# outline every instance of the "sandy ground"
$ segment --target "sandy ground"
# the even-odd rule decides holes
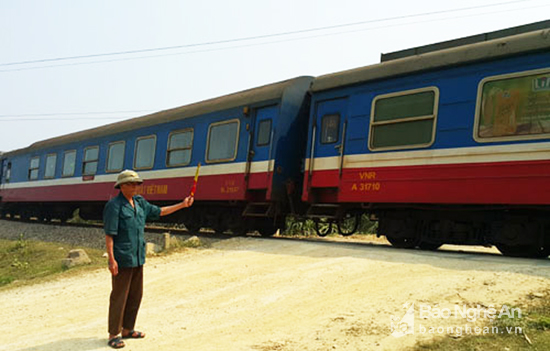
[[[402,318],[410,305],[415,304],[416,327],[465,325],[464,317],[455,315],[450,318],[418,317],[420,305],[442,308],[483,306],[521,303],[550,287],[550,260],[511,259],[500,256],[488,249],[482,254],[454,251],[451,247],[435,252],[396,249],[375,244],[304,242],[247,238],[235,238],[219,242],[209,249],[190,250],[169,256],[150,258],[145,267],[145,294],[136,329],[146,332],[148,336],[142,340],[128,340],[125,350],[398,350],[438,335],[418,332],[400,337],[392,336],[391,317]],[[110,276],[106,269],[55,281],[0,292],[0,350],[110,350],[106,345],[106,329]],[[480,318],[475,323],[486,322]]]

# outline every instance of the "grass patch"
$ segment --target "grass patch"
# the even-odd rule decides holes
[[[61,261],[68,256],[69,251],[78,247],[76,247],[64,244],[27,240],[21,235],[19,240],[0,240],[0,288],[23,285],[40,281],[62,274],[71,274],[68,272],[73,272],[92,269],[105,266],[105,260],[102,256],[104,252],[101,250],[86,248],[85,250],[92,262],[91,264],[76,267],[69,269],[64,268]]]
[[[294,236],[317,237],[316,223],[311,219],[297,218],[291,216],[286,217],[285,229],[280,235],[289,236]],[[357,228],[356,235],[369,235],[377,233],[378,222],[374,221],[371,221],[367,215],[361,215]],[[319,220],[317,227],[320,231],[328,236],[334,236],[339,235],[337,224],[333,222],[331,226],[326,220]],[[345,220],[342,224],[344,232],[349,232],[349,229],[354,227],[355,223],[354,216],[349,220]]]
[[[550,291],[546,291],[542,297],[534,298],[531,303],[521,307],[522,318],[509,318],[504,316],[500,318],[496,318],[493,323],[488,325],[489,329],[495,327],[501,332],[497,334],[490,332],[486,334],[477,335],[468,335],[458,338],[448,336],[435,339],[429,342],[420,343],[412,349],[416,351],[425,350],[456,350],[460,351],[487,350],[538,350],[542,351],[550,350]]]

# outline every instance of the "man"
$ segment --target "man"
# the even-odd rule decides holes
[[[146,334],[134,330],[134,327],[142,296],[143,286],[143,265],[145,261],[145,251],[144,228],[146,220],[155,220],[162,216],[168,215],[183,208],[190,207],[193,203],[193,197],[188,197],[178,204],[161,208],[150,203],[137,194],[138,186],[144,182],[135,171],[125,170],[118,175],[115,188],[120,190],[119,195],[108,202],[105,207],[103,217],[106,236],[106,245],[109,263],[109,269],[112,275],[112,291],[110,296],[109,317],[109,338],[108,345],[114,348],[121,348],[126,345],[122,339],[129,338],[144,338]]]

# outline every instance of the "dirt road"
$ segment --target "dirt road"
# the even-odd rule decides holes
[[[509,259],[495,254],[476,254],[447,251],[429,252],[399,250],[373,244],[295,242],[249,238],[236,238],[217,243],[211,248],[148,259],[145,270],[145,295],[136,328],[149,334],[144,340],[128,340],[126,350],[390,350],[402,349],[438,335],[418,332],[400,337],[391,336],[391,316],[402,318],[410,305],[415,304],[417,329],[422,322],[426,327],[464,324],[463,317],[455,315],[450,318],[417,317],[422,304],[437,308],[467,307],[513,304],[524,300],[528,295],[537,296],[550,286],[550,260]],[[106,329],[110,276],[106,269],[47,283],[0,292],[0,350],[106,350]],[[480,317],[474,324],[484,322]]]

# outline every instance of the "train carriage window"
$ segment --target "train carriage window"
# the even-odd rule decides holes
[[[534,139],[550,138],[550,69],[546,69],[485,78],[479,85],[474,133],[474,139],[479,142],[489,142],[511,140]]]
[[[269,145],[270,141],[272,124],[272,120],[271,119],[268,119],[260,121],[258,128],[257,141],[257,146],[262,146]]]
[[[119,142],[110,143],[108,147],[107,159],[106,172],[118,172],[122,170],[124,166],[125,145],[125,141],[117,141]]]
[[[76,160],[76,150],[69,150],[71,151],[66,151],[64,154],[63,161],[63,165],[62,176],[65,177],[73,176],[75,172]]]
[[[327,144],[334,143],[338,142],[339,138],[339,134],[340,116],[339,114],[329,114],[331,115],[326,115],[321,118],[321,137],[320,139],[322,144]]]
[[[237,152],[238,139],[238,135],[240,123],[238,119],[215,123],[211,124],[209,128],[206,156],[206,162],[222,162],[235,160]]]
[[[82,169],[83,170],[82,175],[95,175],[97,172],[98,163],[99,155],[99,149],[98,145],[93,147],[89,147],[84,150],[84,155]]]
[[[177,166],[186,165],[190,163],[191,157],[193,138],[194,133],[192,129],[186,130],[173,132],[169,135],[167,153],[166,160],[167,166]]]
[[[153,168],[154,164],[156,145],[156,135],[141,137],[136,140],[136,148],[134,162],[134,168],[138,170],[141,169],[149,169]]]
[[[425,88],[377,96],[373,101],[373,106],[371,110],[371,118],[369,140],[369,149],[378,151],[424,147],[430,146],[434,140],[438,106],[439,90],[435,87]]]
[[[57,156],[56,154],[48,154],[46,157],[45,169],[45,173],[44,178],[46,179],[50,179],[55,177],[56,164]]]
[[[31,158],[30,165],[28,173],[28,179],[31,180],[36,180],[38,179],[39,171],[40,158],[38,156],[36,157]]]
[[[8,162],[6,171],[5,176],[5,181],[8,182],[9,182],[11,177],[11,173],[12,163],[10,162]]]

